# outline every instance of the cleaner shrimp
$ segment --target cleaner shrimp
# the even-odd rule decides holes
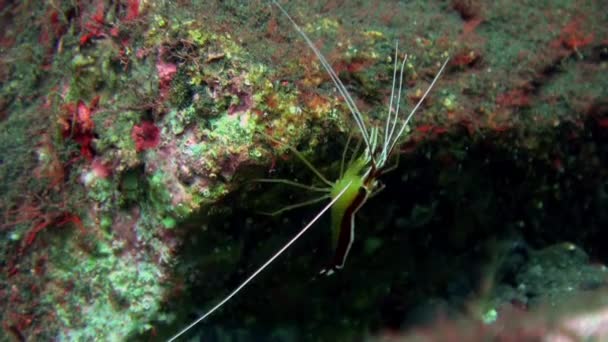
[[[398,43],[395,44],[394,62],[391,92],[386,119],[383,125],[367,127],[362,114],[351,96],[331,65],[302,29],[282,6],[275,0],[270,1],[282,14],[287,19],[313,52],[333,83],[348,108],[363,143],[363,152],[352,157],[348,165],[344,165],[346,150],[344,151],[340,169],[340,177],[333,183],[325,177],[294,148],[287,146],[326,186],[319,188],[284,180],[265,179],[264,182],[273,182],[325,192],[321,197],[299,204],[289,206],[280,212],[329,199],[329,203],[323,207],[311,221],[307,224],[290,240],[229,294],[213,307],[168,340],[172,342],[191,329],[229,301],[281,255],[315,224],[327,211],[331,210],[331,227],[334,256],[327,267],[321,270],[321,274],[330,275],[343,268],[354,240],[355,228],[355,215],[368,199],[383,189],[383,185],[378,178],[396,168],[399,160],[392,165],[387,165],[395,153],[395,149],[406,132],[409,122],[420,107],[443,72],[449,60],[445,60],[428,87],[416,104],[404,119],[400,115],[405,64],[408,58],[406,53],[399,59]]]

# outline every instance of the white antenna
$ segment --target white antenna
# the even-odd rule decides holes
[[[402,134],[406,128],[408,123],[413,116],[424,101],[427,96],[441,75],[447,65],[449,61],[449,58],[446,58],[439,71],[435,76],[431,83],[423,95],[419,100],[416,105],[411,111],[407,117],[402,124],[400,129],[397,134],[393,137],[391,136],[392,141],[386,142],[388,145],[388,149],[384,149],[390,153],[398,142]]]
[[[344,99],[359,129],[367,148],[371,150],[370,137],[364,122],[363,117],[351,96],[348,92],[346,88],[322,53],[317,48],[306,34],[287,12],[276,0],[271,0],[287,18],[291,23],[317,57],[319,61],[326,71],[332,80],[338,91]]]
[[[344,193],[348,190],[352,183],[351,180],[333,200],[328,204],[296,235],[252,274],[234,290],[217,304],[203,315],[194,321],[189,325],[176,334],[167,341],[171,342],[174,341],[206,318],[221,307],[239,292],[261,272],[266,268],[277,258],[283,253],[305,233],[309,229],[317,222],[324,213],[332,207],[334,203],[340,199]]]

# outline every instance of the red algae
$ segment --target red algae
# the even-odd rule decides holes
[[[136,149],[139,152],[149,149],[153,149],[159,144],[160,140],[160,132],[159,128],[155,126],[152,122],[147,121],[143,121],[140,125],[135,125],[132,130],[131,135],[132,138],[135,143]]]

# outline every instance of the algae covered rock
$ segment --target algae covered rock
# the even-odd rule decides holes
[[[315,199],[306,189],[289,187],[291,181],[316,187],[320,182],[293,153],[293,148],[333,182],[359,142],[347,105],[317,58],[276,8],[263,1],[194,2],[93,0],[95,1],[0,2],[0,126],[0,250],[3,254],[0,277],[1,318],[4,335],[13,340],[152,340],[170,337],[260,266],[318,212],[319,207],[283,212],[283,208]],[[606,253],[597,242],[606,239],[606,137],[606,28],[601,18],[605,6],[594,0],[577,6],[559,1],[549,9],[539,5],[464,1],[360,2],[346,3],[286,3],[286,8],[324,54],[363,114],[364,125],[380,127],[388,115],[395,59],[395,41],[410,55],[404,65],[403,108],[416,104],[446,57],[450,57],[449,67],[408,128],[406,137],[398,146],[400,160],[394,171],[380,177],[387,188],[370,199],[357,215],[357,237],[345,270],[330,279],[315,276],[331,256],[328,223],[322,221],[276,264],[197,333],[202,339],[357,340],[363,336],[408,328],[434,308],[468,316],[467,303],[483,302],[472,316],[490,321],[502,318],[499,307],[505,298],[560,298],[567,288],[601,287],[603,279],[589,260],[606,263]],[[530,261],[509,264],[498,246],[518,235],[530,247]],[[281,184],[262,183],[260,179],[284,180]],[[564,250],[562,241],[572,241],[573,250]],[[269,217],[259,213],[276,211],[282,214]]]

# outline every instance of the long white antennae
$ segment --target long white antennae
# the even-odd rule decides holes
[[[408,58],[408,54],[405,54],[402,61],[400,68],[399,79],[399,83],[397,92],[396,97],[396,105],[394,117],[388,137],[384,142],[381,157],[382,160],[386,160],[388,157],[390,151],[387,148],[391,141],[398,122],[400,107],[402,91],[404,71],[406,62]],[[394,92],[395,83],[395,79],[393,79],[393,89],[390,93]],[[389,114],[392,109],[392,105],[389,109]],[[390,114],[388,119],[392,119],[391,118]],[[396,68],[394,72],[396,72]],[[397,50],[396,55],[397,57]],[[387,124],[388,127],[388,121]]]
[[[366,128],[361,114],[352,98],[339,78],[329,63],[312,42],[306,34],[281,5],[275,0],[271,0],[287,18],[292,24],[296,30],[306,42],[307,44],[315,54],[326,71],[334,83],[338,91],[344,99],[351,112],[366,144],[366,147],[370,148],[369,135]]]
[[[387,150],[387,157],[395,146],[400,138],[408,123],[416,112],[425,99],[444,70],[450,58],[447,58],[444,62],[440,69],[423,95],[416,105],[412,110],[403,123],[399,131],[398,132],[389,144],[389,148]]]
[[[337,195],[303,228],[287,243],[252,274],[227,296],[203,315],[194,321],[189,325],[176,334],[167,341],[171,342],[174,341],[206,318],[221,307],[239,292],[261,272],[266,268],[277,258],[283,253],[317,222],[324,213],[332,207],[334,203],[340,199],[344,193],[348,190],[352,183],[352,180]]]
[[[387,142],[389,141],[389,134],[388,136],[389,128],[389,124],[391,120],[392,116],[393,108],[393,103],[395,95],[395,89],[397,70],[398,60],[397,62],[398,56],[398,40],[395,43],[395,54],[394,59],[393,74],[391,92],[388,111],[384,133],[383,148],[386,149]],[[394,114],[397,115],[397,113]]]

